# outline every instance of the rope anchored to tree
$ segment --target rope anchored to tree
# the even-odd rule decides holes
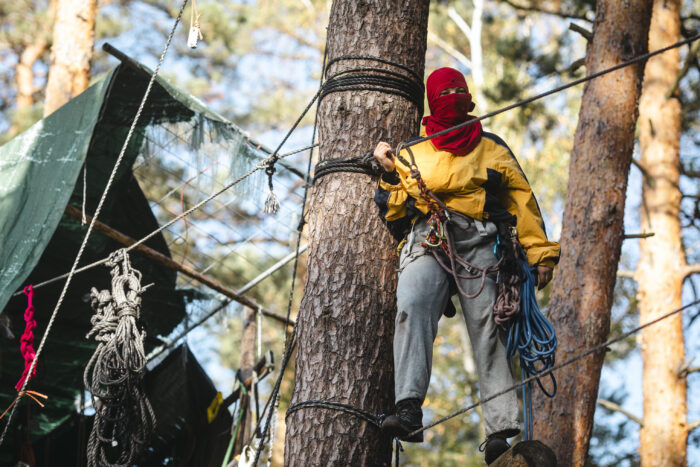
[[[340,56],[330,61],[325,69],[326,76],[332,65],[342,61],[355,60],[373,61],[391,66],[400,69],[409,75],[377,67],[356,67],[340,71],[327,78],[322,87],[319,100],[332,93],[347,91],[373,91],[401,96],[412,103],[422,115],[424,102],[423,96],[424,90],[423,81],[421,77],[407,66],[376,57],[368,56]]]

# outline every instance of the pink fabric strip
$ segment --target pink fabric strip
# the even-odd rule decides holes
[[[33,292],[33,286],[31,284],[23,289],[28,298],[28,304],[24,314],[26,325],[23,335],[21,337],[21,352],[24,358],[25,364],[24,372],[15,387],[19,392],[28,376],[28,372],[35,357],[35,351],[33,347],[34,337],[34,333],[33,332],[37,325],[34,319]],[[35,367],[29,379],[36,373],[36,367]]]

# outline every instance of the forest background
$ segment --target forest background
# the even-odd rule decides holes
[[[197,1],[204,39],[195,50],[186,46],[186,27],[179,28],[161,74],[245,130],[268,147],[275,147],[317,88],[321,73],[330,2],[313,0],[215,1]],[[429,23],[426,71],[449,65],[465,72],[476,106],[479,115],[584,75],[585,31],[591,29],[596,2],[569,0],[432,1]],[[267,188],[264,179],[257,179],[237,201],[241,210],[220,209],[195,218],[166,233],[174,258],[207,269],[207,273],[235,290],[293,250],[300,200],[300,181],[288,176],[277,189],[284,205],[273,230],[261,211]],[[569,173],[569,160],[583,86],[578,86],[544,100],[488,120],[484,126],[507,141],[520,161],[541,203],[551,239],[559,238]],[[56,0],[14,0],[0,4],[0,142],[7,142],[43,116]],[[601,381],[588,465],[639,465],[639,426],[643,402],[641,390],[642,364],[636,339],[631,338],[608,351]],[[173,1],[103,1],[96,3],[94,52],[89,70],[93,80],[117,64],[114,59],[99,48],[106,41],[153,69],[178,6]],[[683,48],[681,61],[690,63],[678,83],[683,119],[680,151],[683,176],[681,180],[684,252],[690,264],[700,261],[700,245],[697,176],[700,171],[700,137],[697,132],[700,104],[700,69],[697,58]],[[479,390],[466,330],[457,318],[441,321],[426,418],[439,416],[471,403]],[[240,367],[242,308],[233,304],[185,337],[224,395],[233,387],[235,370]],[[476,448],[483,438],[477,412],[439,426],[427,433],[427,445],[408,446],[402,461],[407,465],[482,465]],[[611,336],[638,325],[637,283],[634,279],[642,239],[625,240],[615,290]],[[688,419],[693,429],[700,418],[700,377],[692,358],[700,352],[700,328],[697,309],[684,317],[688,396]],[[277,312],[285,312],[292,265],[288,264],[248,293]],[[159,170],[165,166],[156,156],[136,174],[149,200],[162,200],[175,180],[175,175]],[[637,163],[630,173],[625,219],[625,233],[648,232],[640,222],[642,171]],[[699,1],[683,0],[681,14],[684,36],[700,30]],[[158,208],[171,215],[194,203],[209,187],[198,184],[197,193],[167,198]],[[263,347],[281,355],[283,336],[279,325],[270,321],[263,326]],[[190,304],[192,319],[212,304],[212,292],[181,277],[180,286],[193,288],[202,295]],[[312,138],[313,112],[284,148],[305,147]],[[687,454],[690,465],[700,465],[700,430],[690,431]],[[682,292],[685,302],[697,297],[698,275],[687,280]],[[293,369],[289,369],[283,387],[282,410],[290,397]],[[194,230],[225,238],[225,242],[200,242]],[[278,429],[276,462],[280,462],[284,423]],[[306,170],[305,156],[289,159],[301,172]],[[303,281],[298,279],[294,312],[302,295]],[[204,163],[193,159],[188,170],[201,172]],[[540,296],[541,305],[547,307],[547,288]],[[189,172],[175,174],[184,180]],[[304,275],[303,257],[299,279]],[[263,398],[270,388],[263,385]]]

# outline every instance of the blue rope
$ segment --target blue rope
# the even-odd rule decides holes
[[[551,368],[555,362],[555,352],[557,345],[557,340],[554,328],[540,310],[536,300],[534,269],[530,267],[524,254],[521,253],[523,280],[521,284],[521,306],[520,311],[514,318],[509,330],[506,346],[506,355],[509,360],[518,352],[521,368],[521,381],[531,376],[537,375]],[[532,382],[522,386],[522,394],[525,430],[524,429],[524,440],[531,440],[533,429],[532,402]],[[548,374],[552,381],[552,392],[546,390],[539,378],[535,380],[544,394],[550,397],[555,397],[557,390],[557,383],[552,373]]]

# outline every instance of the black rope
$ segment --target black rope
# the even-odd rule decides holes
[[[314,182],[324,176],[333,173],[344,172],[357,173],[375,176],[379,176],[384,172],[380,164],[374,157],[372,151],[369,151],[360,156],[356,156],[342,159],[329,159],[321,161],[314,167]]]
[[[413,103],[420,113],[423,114],[424,97],[424,87],[422,78],[407,66],[376,57],[366,56],[340,56],[329,62],[324,71],[324,75],[328,74],[330,66],[341,61],[352,60],[363,60],[379,62],[408,72],[410,76],[394,71],[376,67],[361,66],[340,71],[327,78],[320,90],[319,101],[329,94],[336,92],[365,90],[397,95]]]
[[[285,415],[285,419],[291,414],[299,410],[311,408],[318,408],[337,411],[352,415],[371,424],[380,430],[384,419],[385,415],[381,414],[377,416],[371,413],[348,404],[333,401],[315,400],[306,400],[308,401],[298,402],[290,405]],[[394,466],[399,467],[400,463],[400,452],[403,452],[403,446],[398,438],[394,438],[394,448],[395,452],[394,461]]]
[[[403,70],[412,75],[413,78],[418,81],[423,81],[420,75],[412,69],[405,65],[401,64],[385,59],[377,57],[354,55],[343,55],[345,56],[340,56],[329,61],[324,68],[326,73],[332,65],[338,62],[348,60],[367,60],[385,64],[390,65]]]
[[[352,415],[369,423],[377,428],[381,428],[381,418],[371,413],[348,404],[331,401],[317,400],[309,400],[292,404],[291,404],[287,410],[285,417],[286,418],[291,414],[301,409],[314,408],[319,408],[338,411]]]

